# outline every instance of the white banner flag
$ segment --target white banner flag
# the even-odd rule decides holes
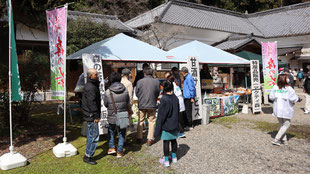
[[[82,57],[83,62],[83,66],[85,81],[87,77],[87,73],[88,69],[93,68],[97,70],[99,78],[100,83],[99,87],[101,98],[101,118],[99,124],[99,132],[101,135],[107,133],[107,129],[105,127],[107,119],[107,109],[104,105],[104,96],[105,92],[104,77],[103,73],[102,60],[100,55],[83,54]]]
[[[200,78],[199,67],[199,63],[198,58],[193,56],[189,56],[187,60],[187,65],[189,72],[192,76],[195,82],[196,88],[196,93],[195,102],[193,103],[193,107],[192,116],[193,120],[201,119],[202,117],[202,104]]]

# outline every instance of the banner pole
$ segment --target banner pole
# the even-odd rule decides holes
[[[67,94],[65,93],[67,93],[66,84],[66,54],[65,52],[64,65],[64,137],[63,139],[64,143],[67,143],[66,130],[66,98]],[[67,23],[68,7],[68,3],[65,4],[66,12],[66,26],[65,30],[67,34]],[[65,44],[66,46],[67,42],[66,44],[67,40],[67,38]]]
[[[12,126],[12,92],[11,88],[12,86],[11,82],[12,84],[11,64],[11,48],[12,50],[11,43],[11,14],[11,0],[9,0],[9,111],[10,127],[10,148],[9,146],[10,153],[13,153],[13,149],[14,149],[13,145],[13,141]]]

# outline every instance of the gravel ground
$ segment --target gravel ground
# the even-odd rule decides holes
[[[177,164],[172,164],[170,169],[174,170],[177,173],[251,173],[310,173],[310,145],[308,141],[301,139],[293,138],[289,139],[289,146],[283,145],[279,147],[271,144],[272,136],[266,132],[260,130],[254,129],[241,122],[234,124],[232,128],[228,128],[218,124],[211,123],[206,126],[196,126],[194,130],[186,133],[186,138],[178,139],[178,151],[177,155],[179,160]],[[310,115],[304,115],[302,109],[305,102],[304,100],[295,106],[295,114],[291,124],[298,125],[308,125],[310,119]],[[244,114],[237,114],[238,118],[252,119],[257,120],[276,123],[277,119],[267,112],[269,108],[265,109],[265,113],[260,115]],[[160,141],[148,148],[147,153],[152,156],[161,157],[163,153],[162,146],[162,141]]]

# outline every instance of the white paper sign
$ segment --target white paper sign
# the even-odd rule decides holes
[[[189,72],[192,76],[195,82],[196,88],[196,93],[195,102],[193,103],[193,107],[192,116],[193,120],[201,119],[202,117],[202,104],[201,91],[200,78],[199,67],[199,63],[198,58],[193,56],[189,56],[187,60],[187,66],[189,70]]]
[[[261,112],[261,98],[260,81],[259,63],[259,61],[257,60],[251,60],[251,79],[252,97],[252,112],[254,113]]]
[[[99,131],[100,135],[107,133],[107,132],[104,131],[104,126],[106,125],[107,117],[107,109],[104,105],[104,97],[105,89],[103,72],[102,61],[101,61],[102,59],[100,55],[83,54],[82,56],[83,62],[84,76],[86,79],[88,69],[93,68],[97,70],[99,78],[100,83],[99,87],[101,99],[101,118],[99,124]]]

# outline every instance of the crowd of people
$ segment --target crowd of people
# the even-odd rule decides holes
[[[153,71],[148,64],[143,64],[143,70],[138,73],[133,84],[130,80],[131,71],[128,69],[122,69],[121,73],[112,72],[109,77],[110,85],[104,95],[104,104],[107,109],[108,135],[109,148],[107,154],[116,154],[116,157],[121,158],[124,154],[124,148],[128,129],[133,127],[132,118],[133,113],[132,109],[134,94],[138,100],[138,118],[136,144],[143,144],[143,125],[146,118],[148,121],[148,127],[146,144],[151,147],[156,137],[160,138],[163,142],[163,158],[160,158],[160,163],[165,166],[170,166],[170,162],[177,163],[177,138],[181,138],[186,137],[185,132],[193,129],[192,112],[192,107],[196,93],[195,83],[193,78],[186,67],[182,67],[179,75],[178,68],[172,68],[171,72],[165,73],[165,79],[162,83],[157,79],[153,77]],[[285,133],[290,126],[290,122],[294,114],[293,104],[302,101],[293,90],[297,80],[297,87],[303,87],[306,94],[306,99],[305,114],[309,113],[310,109],[310,72],[304,73],[302,69],[298,72],[287,69],[280,69],[280,75],[268,98],[273,102],[273,115],[278,118],[280,129],[272,143],[275,145],[288,144],[286,135]],[[84,119],[87,123],[88,127],[86,147],[85,155],[83,161],[89,164],[94,165],[98,163],[92,158],[97,147],[99,136],[99,132],[98,123],[100,119],[101,107],[101,98],[99,90],[98,72],[94,69],[89,69],[87,73],[87,80],[82,97],[82,107]],[[118,133],[118,143],[116,147],[114,143],[115,133]],[[158,99],[161,94],[160,102],[158,106]],[[184,77],[181,82],[180,74]],[[171,154],[169,149],[171,143]]]
[[[104,104],[107,109],[108,135],[109,148],[107,154],[116,154],[117,159],[123,157],[124,153],[124,146],[128,129],[133,127],[132,120],[132,107],[134,94],[138,99],[138,118],[136,144],[143,144],[143,125],[146,118],[148,121],[148,127],[146,144],[150,146],[154,143],[156,137],[160,138],[163,142],[164,157],[159,160],[165,166],[169,166],[171,162],[176,163],[177,159],[176,155],[177,151],[177,138],[185,138],[185,131],[189,131],[193,129],[192,112],[192,106],[196,93],[195,83],[193,78],[186,67],[182,68],[180,73],[184,76],[184,80],[182,84],[178,69],[175,67],[165,75],[165,79],[162,83],[157,79],[153,77],[153,71],[148,64],[143,64],[143,70],[137,73],[134,84],[129,80],[131,72],[128,68],[122,69],[121,73],[112,72],[109,77],[110,85],[104,94]],[[99,131],[98,124],[101,112],[101,98],[99,90],[99,83],[98,74],[95,69],[89,69],[87,73],[87,79],[82,96],[82,108],[84,120],[87,122],[88,127],[86,147],[86,151],[83,160],[86,163],[93,165],[98,164],[92,157],[97,147],[99,139]],[[114,143],[115,133],[118,133],[118,143],[116,147]],[[172,148],[171,156],[169,156],[169,147],[170,143]],[[161,94],[160,102],[158,106],[158,99]],[[162,91],[160,87],[162,84]]]

